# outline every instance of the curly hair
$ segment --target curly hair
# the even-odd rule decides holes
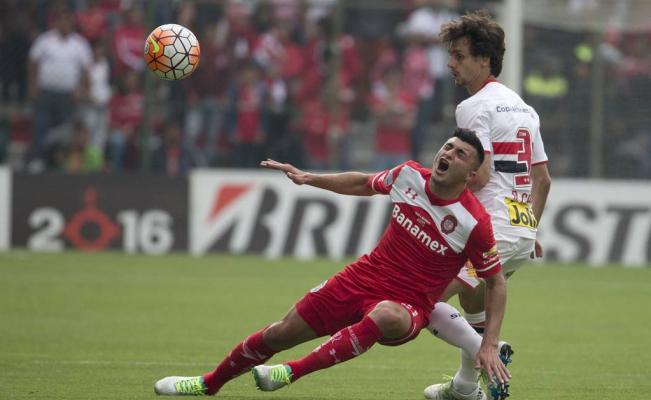
[[[490,14],[486,9],[465,13],[460,19],[451,21],[443,25],[439,34],[441,41],[449,46],[455,41],[464,37],[468,38],[470,46],[470,52],[472,56],[489,57],[491,74],[496,77],[501,73],[505,48],[505,35],[501,26],[493,20]]]

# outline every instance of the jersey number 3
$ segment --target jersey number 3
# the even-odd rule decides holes
[[[516,133],[516,141],[512,142],[497,142],[493,143],[495,155],[502,154],[517,155],[517,160],[513,161],[509,160],[495,160],[494,164],[496,172],[510,173],[514,173],[514,183],[515,187],[529,186],[531,184],[530,175],[530,171],[532,155],[532,149],[531,136],[529,130],[525,128],[519,128]]]

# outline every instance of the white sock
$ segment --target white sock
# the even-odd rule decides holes
[[[432,334],[450,344],[461,349],[461,365],[454,378],[453,382],[455,390],[462,394],[468,394],[473,392],[478,386],[478,379],[481,371],[474,369],[475,361],[475,357],[481,345],[482,338],[469,324],[454,307],[446,303],[438,302],[431,313],[428,328]]]
[[[484,324],[486,319],[486,315],[485,311],[483,311],[479,313],[464,313],[464,316],[468,323],[473,325],[478,324]]]
[[[462,349],[461,352],[461,364],[459,369],[453,379],[453,386],[456,391],[462,394],[469,394],[476,390],[479,384],[478,382],[481,370],[475,369],[475,358],[476,352],[471,354]]]

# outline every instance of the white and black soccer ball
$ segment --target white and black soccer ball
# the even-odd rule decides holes
[[[149,69],[156,74],[159,78],[167,80],[178,80],[186,78],[192,74],[196,69],[199,63],[200,57],[200,45],[195,35],[187,28],[177,24],[166,24],[155,28],[146,39],[144,51],[145,60]]]

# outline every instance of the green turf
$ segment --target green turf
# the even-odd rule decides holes
[[[250,332],[280,317],[303,293],[340,268],[342,263],[324,262],[270,261],[252,257],[216,257],[194,258],[177,254],[160,258],[114,254],[36,254],[13,252],[0,254],[0,399],[154,399],[152,387],[156,379],[169,375],[197,374],[210,370],[233,345]],[[651,327],[649,305],[651,298],[650,269],[592,268],[547,265],[526,267],[510,281],[509,304],[503,333],[516,347],[511,399],[618,399],[650,399],[651,393],[648,367],[651,363]],[[375,347],[360,358],[307,377],[287,389],[272,393],[256,392],[250,375],[244,375],[225,386],[218,396],[230,399],[422,399],[422,388],[455,371],[459,353],[423,332],[417,340],[397,348]],[[317,340],[275,357],[280,361],[297,357],[316,347]]]

